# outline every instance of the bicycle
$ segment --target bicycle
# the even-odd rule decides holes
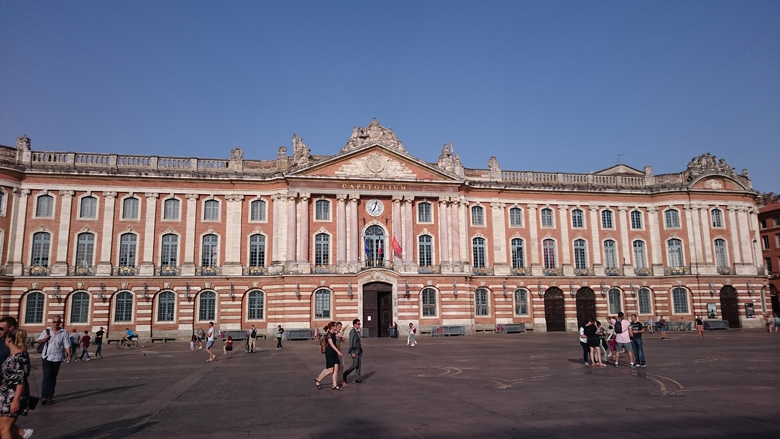
[[[129,341],[123,338],[124,339],[122,339],[116,343],[117,348],[119,349],[123,349],[127,347],[131,348],[129,349],[134,349],[138,347],[138,341],[133,339]]]

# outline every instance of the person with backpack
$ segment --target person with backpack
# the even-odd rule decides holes
[[[630,367],[634,367],[633,348],[632,341],[633,335],[631,331],[630,322],[624,318],[624,312],[618,312],[618,317],[614,325],[615,335],[616,333],[616,343],[617,343],[615,355],[615,366],[619,366],[619,358],[621,350],[624,350],[628,355],[630,363]]]
[[[255,353],[256,343],[257,330],[254,325],[252,325],[248,335],[248,352],[251,353]]]

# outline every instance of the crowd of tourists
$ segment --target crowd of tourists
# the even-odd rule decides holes
[[[630,316],[630,321],[626,319],[623,312],[619,312],[616,317],[607,317],[606,322],[606,329],[601,322],[592,317],[579,328],[579,341],[583,351],[583,361],[586,366],[598,367],[604,367],[612,361],[615,367],[619,366],[620,353],[626,352],[630,367],[646,367],[645,358],[643,347],[642,335],[648,332],[648,326],[639,321],[636,313]],[[666,340],[665,327],[665,319],[660,315],[659,322],[662,336],[662,340]]]

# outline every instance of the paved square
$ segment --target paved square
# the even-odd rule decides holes
[[[780,433],[780,335],[755,330],[711,331],[701,340],[692,332],[673,332],[663,343],[657,335],[645,335],[646,368],[632,369],[626,366],[601,368],[584,367],[576,333],[545,333],[438,338],[418,337],[418,347],[406,347],[404,339],[364,339],[364,384],[353,383],[342,391],[330,391],[330,379],[323,380],[323,390],[316,390],[313,379],[324,367],[324,357],[314,342],[287,342],[285,350],[274,350],[275,341],[258,342],[262,352],[245,355],[242,343],[232,356],[222,355],[222,344],[217,342],[218,360],[208,364],[205,351],[190,353],[188,343],[148,344],[133,351],[104,346],[105,359],[62,365],[54,406],[40,406],[18,424],[35,430],[36,438],[347,438],[431,438],[626,437],[778,437]],[[39,393],[41,374],[39,354],[32,353],[36,383],[31,385],[34,393]]]

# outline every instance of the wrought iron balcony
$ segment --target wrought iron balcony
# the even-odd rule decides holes
[[[336,266],[334,265],[314,265],[313,268],[313,272],[316,274],[323,274],[336,273]]]
[[[494,274],[494,272],[493,267],[473,267],[472,274],[475,276],[490,276]]]
[[[243,267],[243,275],[256,276],[268,275],[269,273],[268,268],[263,266],[249,266],[247,267]]]
[[[583,268],[585,269],[574,269],[574,275],[579,276],[593,276],[594,274],[593,270],[588,268]]]
[[[222,271],[221,272],[221,267],[215,266],[204,266],[200,267],[197,267],[195,274],[198,276],[214,276],[221,275]]]
[[[95,267],[91,266],[81,265],[72,266],[68,267],[68,275],[75,276],[93,276],[95,273]]]
[[[635,272],[634,270],[636,276],[649,276],[653,275],[653,270],[650,268],[635,268]]]
[[[717,267],[718,273],[718,274],[723,275],[736,275],[736,270],[732,267],[727,266]]]
[[[117,276],[132,276],[137,275],[139,271],[138,267],[132,266],[120,266],[112,268],[112,275]]]
[[[155,275],[160,276],[177,276],[181,275],[181,267],[177,266],[162,266],[155,269]]]
[[[32,265],[23,269],[23,275],[30,276],[46,276],[50,275],[50,268],[46,266],[38,265]]]
[[[605,275],[608,276],[623,276],[624,272],[622,268],[612,267],[608,268],[605,268]]]
[[[544,268],[542,273],[546,276],[562,276],[563,272],[562,268]]]
[[[441,266],[435,265],[420,265],[422,266],[418,266],[418,273],[421,274],[440,274],[441,272]]]
[[[527,276],[531,275],[531,271],[530,268],[522,267],[514,267],[516,268],[511,268],[510,274],[516,276]]]
[[[664,275],[668,276],[681,275],[689,275],[691,274],[691,270],[689,266],[682,266],[680,267],[664,267]]]
[[[393,270],[394,268],[393,262],[390,260],[368,260],[364,261],[364,265],[362,268],[362,270],[377,268],[383,268]]]

